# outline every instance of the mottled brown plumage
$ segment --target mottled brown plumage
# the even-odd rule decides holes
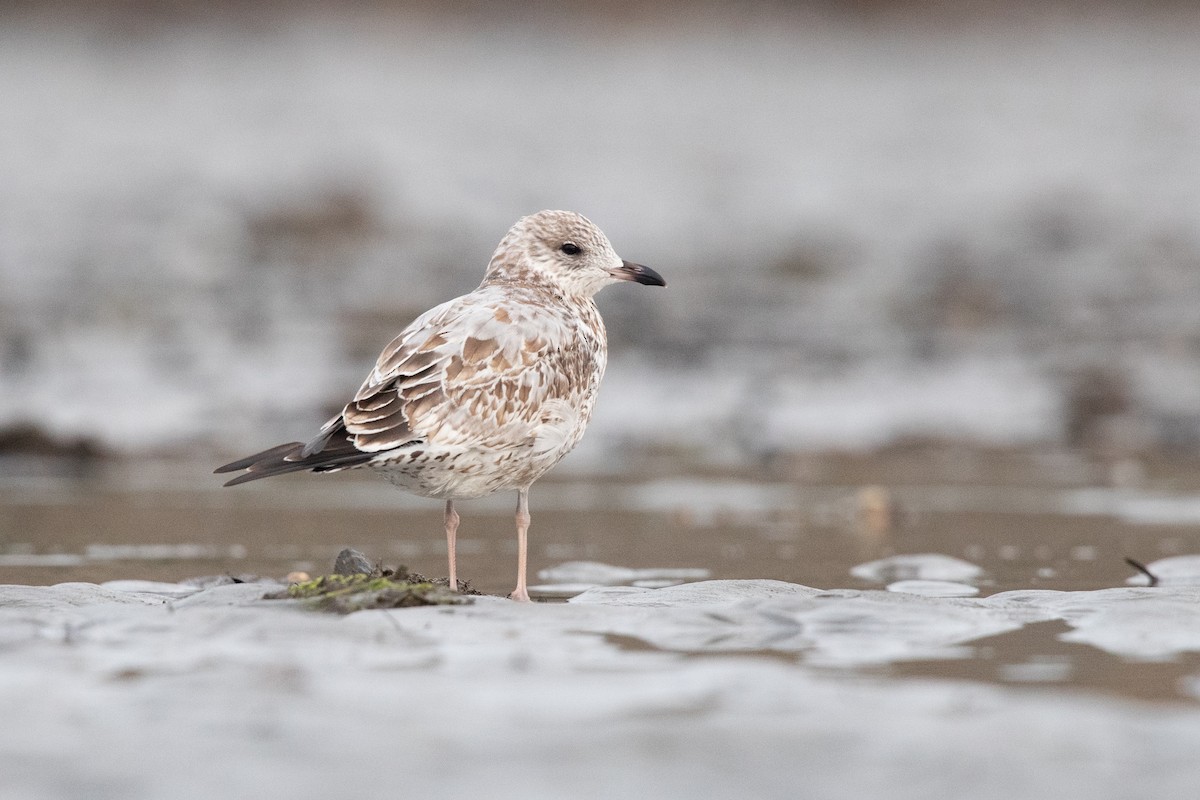
[[[592,296],[603,286],[621,280],[665,286],[655,271],[619,259],[604,234],[585,218],[572,212],[545,211],[520,219],[497,246],[481,285],[474,291],[424,312],[385,348],[355,397],[308,442],[283,445],[220,467],[216,472],[247,471],[225,485],[301,470],[322,472],[369,466],[406,491],[445,500],[451,583],[456,586],[454,541],[458,520],[452,501],[483,496],[505,489],[518,489],[519,568],[514,599],[527,599],[525,569],[528,488],[578,443],[590,418],[607,359],[606,331]]]

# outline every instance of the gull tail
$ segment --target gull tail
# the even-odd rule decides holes
[[[360,465],[374,457],[377,453],[365,453],[357,449],[349,438],[344,436],[330,445],[335,432],[323,429],[317,439],[307,444],[299,442],[286,443],[229,463],[215,469],[213,473],[226,473],[245,470],[245,473],[226,482],[223,486],[232,486],[259,479],[300,471],[324,472],[345,469]],[[340,432],[345,435],[344,427]]]

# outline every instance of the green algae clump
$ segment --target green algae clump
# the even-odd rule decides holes
[[[457,605],[471,602],[470,598],[428,581],[393,580],[390,576],[359,574],[344,575],[332,574],[289,585],[286,589],[266,596],[266,599],[286,599],[299,600],[321,610],[347,615],[359,610],[397,608],[432,605]]]

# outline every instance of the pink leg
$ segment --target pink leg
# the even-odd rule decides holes
[[[527,533],[531,518],[528,511],[528,489],[519,489],[518,494],[518,502],[515,516],[518,536],[518,567],[517,586],[510,596],[514,601],[530,602],[530,597],[528,593],[526,577],[527,569]]]
[[[456,572],[456,533],[460,519],[453,507],[453,501],[447,499],[445,509],[445,529],[448,549],[449,571],[449,585],[452,590],[457,591],[458,587]]]

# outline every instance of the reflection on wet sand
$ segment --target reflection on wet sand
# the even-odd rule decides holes
[[[1063,637],[1073,629],[1060,620],[1028,624],[1020,629],[974,641],[970,657],[958,660],[942,659],[900,662],[889,666],[882,674],[904,677],[927,677],[971,680],[1044,687],[1061,686],[1147,700],[1199,700],[1193,678],[1200,671],[1200,654],[1192,652],[1161,660],[1131,660]]]
[[[1200,532],[1192,525],[1200,500],[1187,465],[1141,488],[1108,488],[1071,481],[1041,453],[1026,457],[1024,470],[1009,453],[996,471],[952,484],[934,457],[921,463],[905,455],[880,456],[856,469],[852,460],[833,455],[805,474],[826,477],[826,482],[791,480],[779,474],[687,474],[681,467],[674,478],[566,476],[539,485],[539,521],[531,536],[534,570],[569,561],[598,561],[630,568],[701,568],[718,578],[771,578],[815,586],[870,585],[915,577],[947,579],[945,575],[872,574],[853,567],[899,554],[933,553],[971,563],[982,572],[972,578],[986,594],[1011,588],[1090,589],[1121,585],[1134,573],[1124,558],[1147,562],[1200,550]],[[436,575],[444,553],[439,507],[404,495],[365,475],[286,479],[254,491],[218,492],[201,464],[165,462],[149,469],[117,462],[83,481],[74,477],[19,481],[11,465],[0,491],[0,581],[24,583],[135,578],[175,580],[203,573],[251,573],[280,577],[294,570],[320,570],[343,546],[353,546],[373,558]],[[492,498],[473,503],[471,524],[458,533],[465,574],[484,590],[501,591],[512,580],[503,567],[515,546],[508,534],[508,503]]]

